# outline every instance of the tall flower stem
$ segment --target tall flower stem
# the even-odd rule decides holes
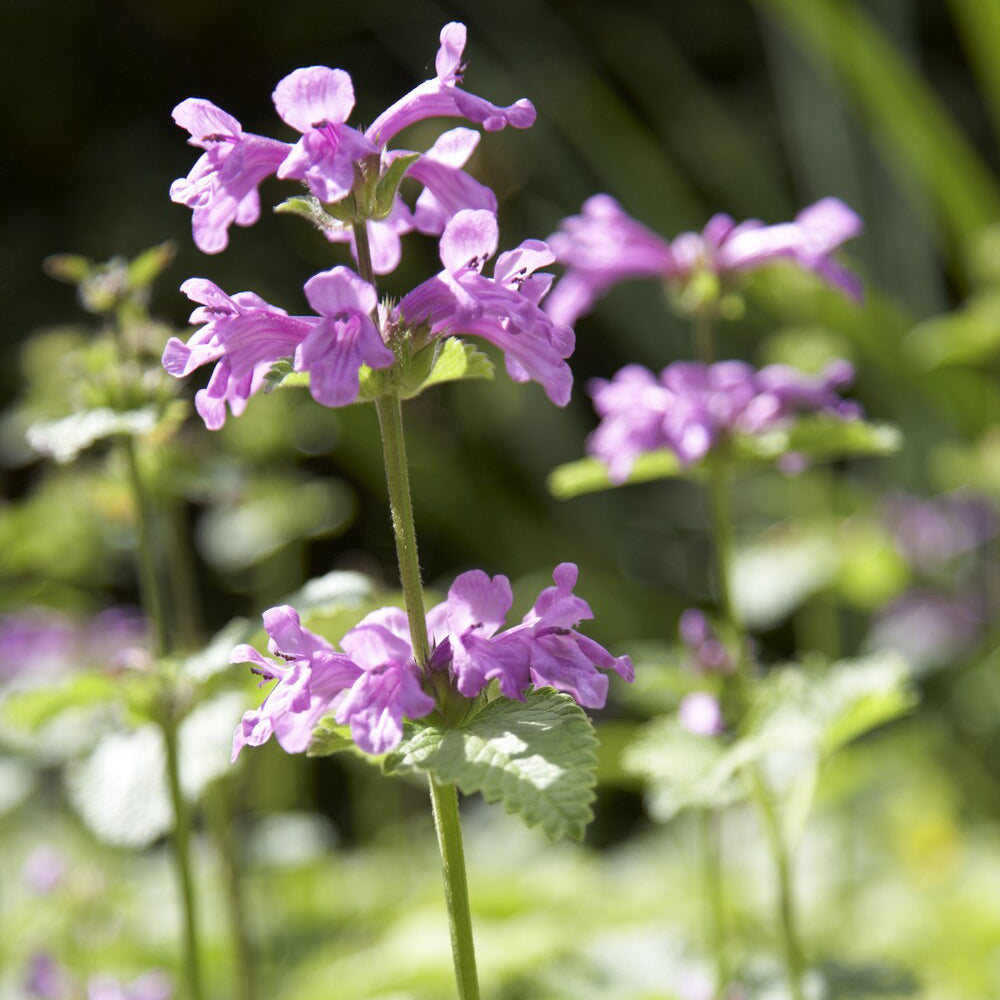
[[[381,433],[388,494],[400,577],[414,654],[418,663],[425,668],[430,657],[424,598],[419,564],[400,398],[393,392],[375,400]],[[440,785],[429,775],[430,793],[441,859],[456,981],[459,1000],[480,1000],[457,792],[454,785]],[[374,286],[375,282],[366,227],[363,221],[353,226],[360,275]]]
[[[728,463],[723,449],[709,456],[708,497],[715,563],[715,576],[719,607],[728,630],[737,643],[736,669],[728,682],[730,700],[741,717],[748,704],[747,687],[751,656],[743,625],[733,599],[731,577],[733,519]],[[803,1000],[802,981],[804,962],[795,916],[790,857],[774,802],[757,766],[751,766],[751,794],[761,817],[776,876],[779,924],[786,971],[792,1000]],[[708,309],[701,309],[694,318],[694,339],[701,362],[709,365],[714,361],[712,317]]]
[[[435,823],[441,855],[456,980],[460,1000],[479,1000],[479,988],[471,921],[464,852],[456,786],[438,784],[432,776],[429,781]]]
[[[165,678],[157,718],[163,732],[167,782],[174,813],[173,852],[176,873],[181,893],[184,922],[184,972],[190,1000],[203,1000],[198,945],[197,911],[190,857],[188,807],[180,787],[176,704],[170,684]],[[125,436],[122,447],[137,515],[137,554],[142,602],[153,629],[155,655],[159,661],[170,652],[171,645],[166,616],[166,602],[156,564],[153,541],[153,516],[152,503],[143,481],[133,438]]]

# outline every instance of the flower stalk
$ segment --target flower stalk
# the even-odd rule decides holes
[[[731,703],[741,718],[747,707],[747,680],[752,663],[746,635],[732,596],[731,573],[733,517],[727,459],[724,447],[708,455],[709,475],[707,485],[711,530],[715,561],[715,579],[719,608],[728,631],[737,645],[736,666],[727,685]],[[750,774],[752,796],[762,820],[769,849],[776,872],[780,929],[786,971],[792,1000],[803,1000],[802,981],[804,963],[796,925],[789,853],[781,831],[775,805],[757,766],[751,766]],[[706,310],[700,310],[695,319],[695,341],[705,363],[711,363],[710,351],[713,340],[711,320]],[[713,890],[713,901],[717,922],[722,920],[721,901]],[[718,946],[716,956],[720,973],[724,968],[722,953]]]
[[[416,661],[425,671],[430,657],[424,597],[420,571],[402,418],[401,400],[394,392],[377,398],[376,405],[381,433],[391,516],[399,570],[413,651]],[[480,1000],[457,791],[454,785],[442,785],[429,775],[430,794],[441,859],[455,973],[459,1000]],[[374,286],[375,282],[365,221],[353,224],[360,276]]]

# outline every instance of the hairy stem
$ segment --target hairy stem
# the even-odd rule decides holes
[[[462,835],[455,785],[440,785],[430,775],[429,785],[441,857],[455,971],[459,1000],[479,1000],[479,990],[467,884]]]
[[[377,399],[376,404],[382,439],[386,478],[399,572],[415,659],[425,671],[430,657],[425,607],[419,562],[403,427],[401,401],[397,395],[390,393]],[[441,858],[455,972],[459,1000],[480,1000],[457,793],[454,785],[440,785],[429,775],[430,793]],[[375,286],[366,226],[363,221],[353,225],[360,276]]]

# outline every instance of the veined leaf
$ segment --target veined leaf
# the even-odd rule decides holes
[[[548,688],[531,692],[523,703],[502,698],[489,703],[464,729],[454,729],[408,723],[400,746],[385,757],[385,770],[390,773],[420,771],[431,774],[441,783],[455,783],[464,794],[482,793],[487,802],[501,802],[508,813],[518,814],[528,827],[540,825],[552,840],[565,835],[579,840],[592,816],[590,804],[594,796],[597,739],[589,716],[567,695]]]

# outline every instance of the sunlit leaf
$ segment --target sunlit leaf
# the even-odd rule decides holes
[[[122,412],[103,407],[80,412],[59,420],[39,422],[31,426],[27,432],[27,441],[37,452],[51,457],[58,463],[68,463],[98,440],[120,434],[133,436],[147,433],[155,427],[158,415],[152,407]]]
[[[487,802],[501,802],[507,812],[519,815],[528,827],[539,825],[552,840],[565,835],[579,840],[590,818],[596,765],[596,736],[588,715],[567,695],[546,688],[530,693],[523,703],[503,698],[491,702],[462,730],[410,723],[399,747],[386,756],[385,767],[391,774],[417,770],[432,774],[440,783],[454,783],[465,795],[481,791]]]
[[[726,453],[730,464],[741,469],[771,465],[790,453],[811,461],[826,461],[843,458],[886,455],[901,447],[901,435],[897,429],[889,425],[868,423],[861,420],[842,420],[828,415],[818,414],[801,417],[788,426],[759,434],[736,434],[728,441]],[[684,466],[673,451],[665,449],[639,455],[626,479],[621,485],[610,480],[605,463],[596,458],[585,458],[559,466],[550,473],[547,483],[550,492],[559,499],[568,499],[578,495],[626,485],[679,476],[699,480],[706,476],[706,462],[700,461]]]

